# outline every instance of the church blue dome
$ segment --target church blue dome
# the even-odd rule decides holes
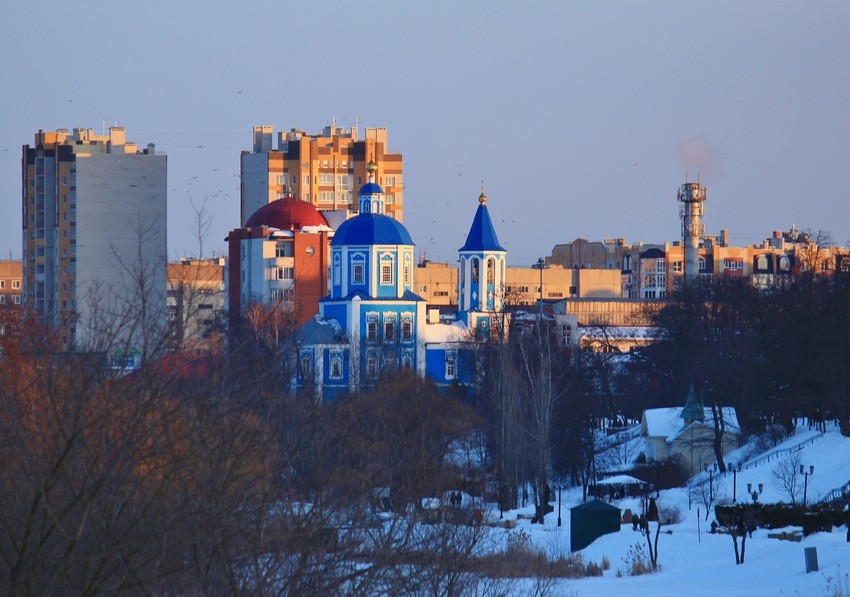
[[[388,216],[380,214],[360,213],[360,214],[342,223],[336,231],[331,243],[332,246],[353,245],[414,245],[413,241],[405,227],[399,222]]]
[[[379,184],[370,181],[363,185],[359,192],[359,196],[366,195],[383,194],[383,189]]]

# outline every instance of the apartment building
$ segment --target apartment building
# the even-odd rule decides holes
[[[225,259],[195,259],[187,258],[177,262],[168,263],[167,316],[172,350],[184,352],[203,352],[216,351],[221,349],[227,307],[225,285]]]
[[[253,127],[253,149],[241,152],[241,225],[245,226],[248,218],[262,206],[280,198],[292,195],[314,206],[323,213],[334,230],[343,221],[358,211],[356,192],[367,181],[368,175],[366,167],[371,161],[376,167],[375,180],[384,190],[386,215],[399,221],[403,220],[403,154],[388,151],[387,128],[365,128],[365,138],[359,140],[357,128],[326,126],[320,134],[309,134],[298,128],[278,133],[276,145],[272,144],[275,134],[272,126],[264,125]]]
[[[63,349],[124,351],[150,347],[152,335],[165,330],[167,159],[150,144],[142,148],[127,140],[124,127],[111,127],[107,133],[98,135],[91,129],[37,131],[33,145],[22,146],[23,301],[44,323],[57,329]]]
[[[503,294],[506,307],[527,306],[536,305],[541,296],[544,301],[558,300],[569,297],[598,298],[615,298],[620,296],[621,274],[616,270],[586,269],[569,269],[562,266],[546,264],[543,268],[531,267],[506,267]],[[458,304],[458,267],[449,263],[422,261],[414,270],[416,292],[432,306],[449,306]]]
[[[303,325],[318,312],[320,300],[328,294],[330,243],[333,232],[324,216],[314,206],[291,195],[263,205],[249,217],[244,227],[232,230],[228,236],[228,258],[226,280],[230,330],[236,334],[241,320],[253,305],[265,305],[277,308],[296,326]]]
[[[18,260],[5,260],[0,262],[0,307],[8,305],[20,305],[22,301],[22,262]]]

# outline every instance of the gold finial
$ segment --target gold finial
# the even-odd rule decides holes
[[[482,205],[486,204],[487,198],[487,197],[484,192],[484,184],[482,179],[481,192],[478,198],[479,203]]]

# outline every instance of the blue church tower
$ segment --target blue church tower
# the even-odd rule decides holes
[[[362,390],[378,383],[386,373],[405,368],[418,375],[431,377],[438,386],[470,386],[475,379],[475,341],[491,334],[495,316],[501,312],[503,305],[506,251],[499,243],[486,205],[487,199],[482,190],[477,211],[465,243],[459,251],[459,310],[455,319],[428,321],[425,300],[412,291],[414,282],[414,244],[403,224],[384,214],[384,190],[374,181],[375,165],[371,163],[366,167],[370,180],[359,190],[359,213],[339,226],[331,242],[329,294],[319,302],[319,313],[297,332],[298,374],[295,387],[314,387],[317,397],[331,398],[338,392]]]
[[[418,339],[426,318],[425,300],[413,293],[414,244],[406,228],[399,222],[385,214],[383,189],[374,181],[377,166],[371,162],[366,167],[370,179],[359,190],[359,214],[339,225],[331,242],[330,295],[319,302],[319,316],[301,329],[299,384],[311,382],[322,388],[325,395],[332,394],[334,390],[354,389],[376,383],[383,373],[400,368],[412,369],[423,376],[425,368],[424,342]]]
[[[487,199],[482,187],[478,207],[465,243],[459,250],[458,304],[458,319],[464,322],[470,330],[474,330],[479,337],[489,335],[493,316],[503,310],[505,285],[506,251],[499,243],[486,203]]]

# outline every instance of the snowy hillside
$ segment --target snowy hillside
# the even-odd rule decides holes
[[[767,529],[757,529],[746,543],[746,563],[736,566],[732,537],[726,534],[709,534],[709,524],[714,519],[713,510],[706,522],[704,501],[692,498],[690,508],[687,489],[661,491],[658,506],[663,509],[679,508],[681,523],[663,527],[658,542],[659,573],[626,577],[630,555],[636,548],[646,553],[646,537],[633,531],[630,524],[622,526],[620,532],[605,535],[580,552],[585,560],[601,564],[604,557],[611,565],[602,577],[559,582],[554,594],[610,595],[850,595],[850,544],[847,540],[847,527],[834,528],[832,533],[816,533],[797,542],[769,538]],[[759,502],[790,502],[790,495],[773,473],[781,463],[816,467],[808,479],[807,495],[809,504],[850,481],[850,438],[841,437],[837,430],[829,429],[824,435],[801,427],[794,436],[761,455],[744,460],[746,450],[729,456],[732,463],[736,457],[742,459],[743,469],[737,476],[737,502],[753,500],[746,492],[747,483],[764,486]],[[535,545],[553,556],[569,553],[570,531],[570,507],[580,503],[580,493],[574,490],[562,495],[562,527],[557,527],[558,509],[546,516],[546,525],[532,525],[522,517],[532,510],[507,513],[506,518],[520,517],[517,528],[506,533],[527,533]],[[714,505],[732,503],[734,475],[712,475],[713,489],[717,496]],[[803,550],[808,547],[816,547],[820,571],[807,573]],[[627,499],[614,502],[617,507],[640,512],[640,499]],[[801,501],[805,478],[800,474],[795,493],[797,504]],[[707,474],[693,478],[692,483],[700,483]],[[650,523],[653,537],[656,523]]]

